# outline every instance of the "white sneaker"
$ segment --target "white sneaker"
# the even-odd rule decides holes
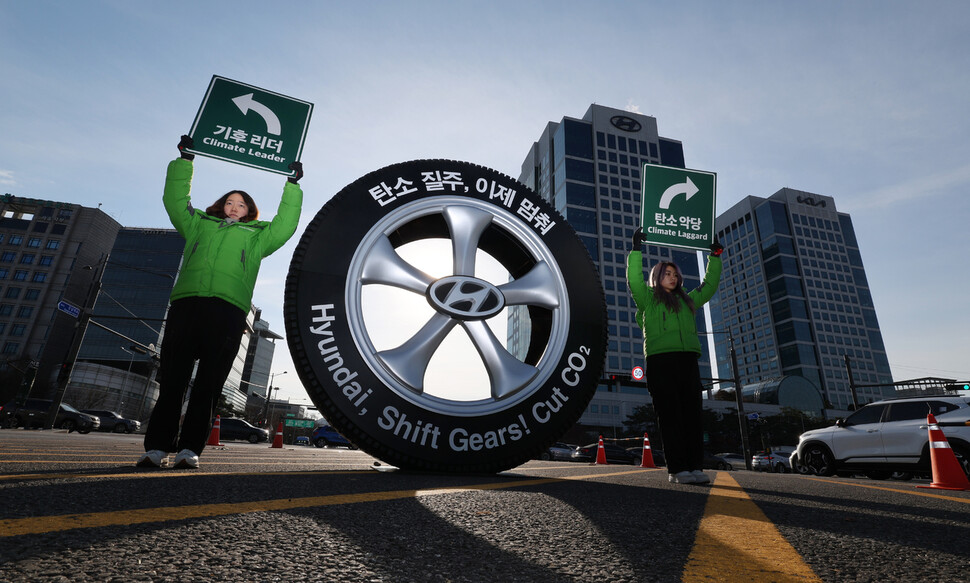
[[[167,462],[168,453],[160,450],[150,450],[141,455],[136,464],[137,467],[164,467]]]
[[[703,484],[710,483],[710,479],[709,476],[700,470],[695,470],[691,472],[691,473],[694,478],[694,483]]]
[[[194,452],[188,449],[182,449],[176,456],[174,462],[173,467],[178,468],[188,468],[193,469],[199,467],[199,458]]]
[[[692,472],[688,471],[683,471],[675,474],[669,474],[668,479],[670,483],[686,484],[695,483],[696,479]]]

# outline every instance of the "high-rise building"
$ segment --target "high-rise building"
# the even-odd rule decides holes
[[[636,406],[649,401],[644,382],[631,380],[633,366],[643,365],[642,335],[635,319],[636,309],[626,283],[626,259],[633,233],[640,223],[641,172],[644,162],[684,168],[682,142],[660,136],[656,118],[593,104],[581,119],[565,117],[559,122],[550,122],[531,148],[522,164],[519,180],[552,204],[574,228],[586,246],[599,272],[604,288],[608,313],[609,341],[604,377],[581,422],[590,425],[619,427]],[[675,262],[684,273],[686,288],[691,289],[701,284],[697,253],[648,245],[644,249],[644,272],[661,259]],[[508,349],[514,354],[521,353],[520,339],[528,338],[527,320],[511,309],[508,330]],[[710,362],[706,347],[701,362],[701,375],[710,377]],[[706,331],[703,312],[698,311],[698,330]]]
[[[733,336],[742,386],[788,375],[802,376],[812,382],[836,409],[847,409],[854,401],[844,357],[848,357],[855,385],[889,384],[893,381],[858,243],[850,216],[837,211],[834,198],[785,188],[766,198],[748,196],[716,219],[717,237],[725,247],[722,283],[711,303],[712,320],[716,335],[719,377],[732,378],[728,344]],[[856,389],[858,405],[891,395],[892,387],[860,387]]]
[[[275,342],[284,338],[270,329],[269,323],[261,318],[261,310],[255,309],[252,338],[249,343],[245,366],[242,377],[242,382],[247,394],[267,398],[267,388],[270,382],[271,368],[276,346]]]
[[[41,398],[53,396],[57,377],[68,360],[78,327],[79,316],[93,304],[95,288],[120,226],[117,222],[101,210],[70,203],[39,200],[5,194],[0,199],[0,392],[7,398],[29,394]]]
[[[64,400],[77,407],[114,410],[127,417],[143,419],[149,414],[157,397],[157,350],[160,344],[171,291],[178,273],[185,241],[174,229],[121,228],[118,232],[109,256],[105,258],[100,289],[77,359]]]

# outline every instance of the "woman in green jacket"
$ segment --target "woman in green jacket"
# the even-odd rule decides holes
[[[712,245],[706,274],[700,287],[690,292],[684,291],[681,270],[672,262],[660,262],[650,271],[649,286],[644,282],[641,247],[645,239],[641,228],[633,234],[633,246],[627,260],[627,281],[637,307],[636,320],[643,332],[648,386],[658,419],[670,481],[676,483],[707,483],[711,480],[703,471],[702,385],[697,361],[702,352],[696,326],[696,313],[716,292],[720,279],[722,246],[715,241]]]
[[[194,155],[182,151],[192,147],[192,139],[184,135],[179,145],[181,156],[168,165],[163,203],[173,225],[186,241],[179,275],[172,292],[160,353],[161,363],[159,374],[160,394],[149,421],[144,444],[146,453],[139,458],[137,466],[160,467],[165,464],[169,452],[178,452],[173,463],[175,467],[198,468],[198,458],[206,444],[217,401],[240,346],[261,260],[278,249],[294,234],[299,222],[303,194],[298,182],[303,174],[300,162],[293,162],[289,168],[295,172],[285,185],[277,214],[272,221],[260,221],[258,207],[245,191],[231,190],[203,212],[191,206],[190,194]],[[184,417],[180,422],[183,404],[197,360],[198,364]]]

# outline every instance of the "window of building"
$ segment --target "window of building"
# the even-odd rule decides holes
[[[17,312],[17,318],[31,318],[34,308],[27,306],[21,306]]]
[[[20,264],[29,265],[34,263],[35,255],[31,253],[24,253],[21,257]]]
[[[13,342],[5,342],[3,349],[3,354],[14,354],[18,352],[19,348],[19,343]]]
[[[9,239],[8,240],[8,245],[20,245],[23,241],[23,236],[21,235],[10,235]]]
[[[39,271],[33,274],[31,281],[35,282],[40,283],[46,282],[48,273]]]

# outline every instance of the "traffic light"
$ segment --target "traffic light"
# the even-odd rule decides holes
[[[72,365],[69,361],[62,364],[58,374],[58,382],[60,383],[64,382],[68,380],[70,376]]]
[[[946,390],[951,391],[970,391],[970,382],[964,381],[966,382],[950,383],[945,385]]]

